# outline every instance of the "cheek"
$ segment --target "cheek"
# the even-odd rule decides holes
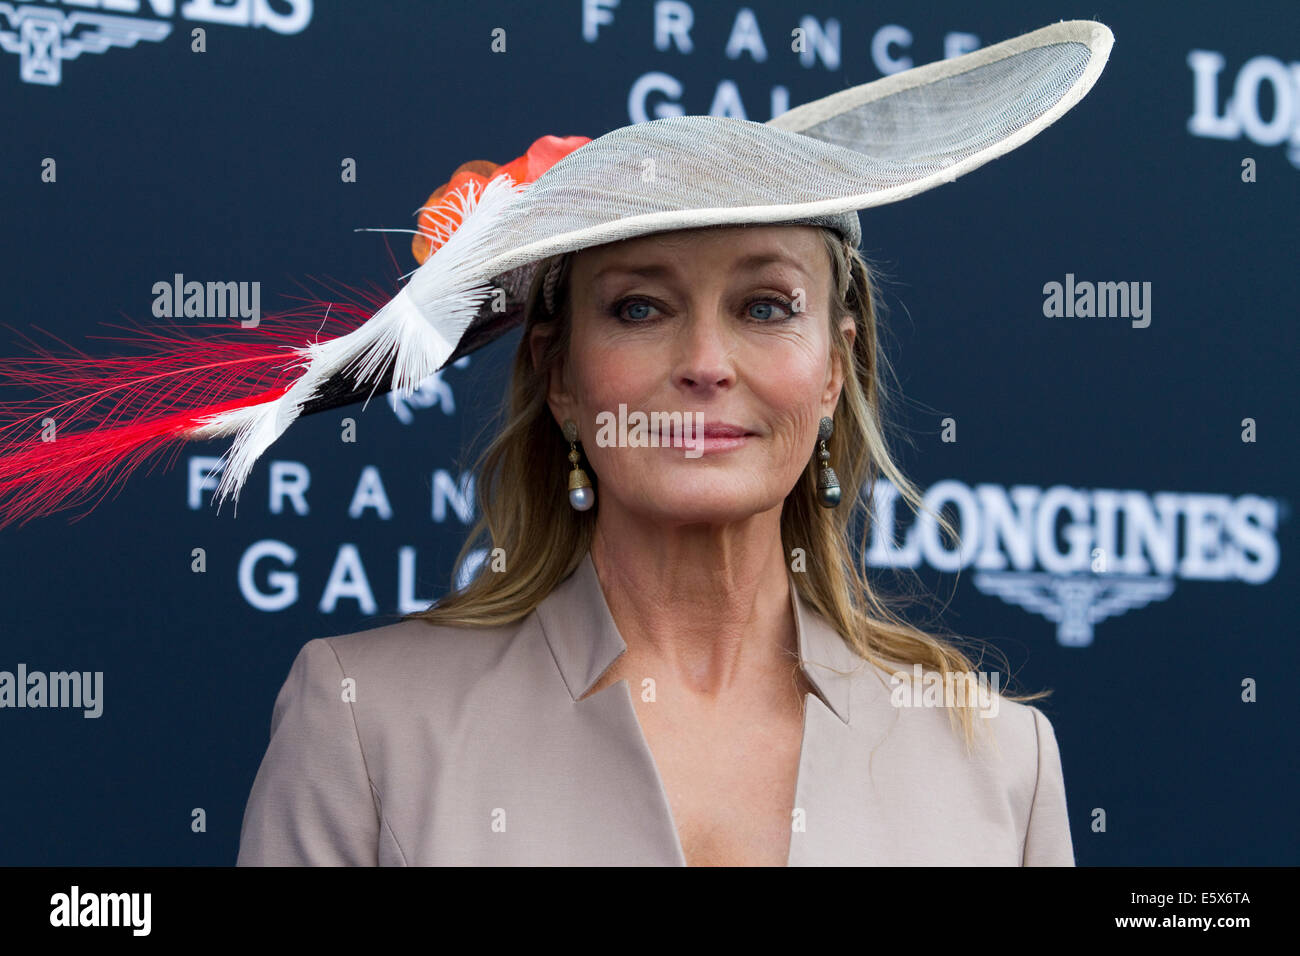
[[[765,404],[775,410],[783,410],[790,417],[802,421],[810,417],[816,419],[820,417],[820,404],[825,390],[830,369],[826,355],[827,343],[800,337],[776,343],[768,343],[768,347],[752,350],[744,365],[750,390]]]
[[[619,335],[598,313],[593,303],[583,303],[574,317],[569,345],[569,382],[572,393],[588,420],[602,410],[616,410],[620,401],[630,404],[645,394],[646,384],[662,374],[663,351],[652,339],[638,340],[637,336]]]
[[[620,401],[632,406],[649,399],[666,379],[666,369],[661,349],[642,347],[629,343],[616,345],[598,344],[585,344],[573,351],[575,366],[580,370],[576,378],[576,396],[592,415],[603,410],[615,410]]]
[[[768,448],[769,465],[784,483],[793,482],[801,469],[805,468],[815,449],[815,437],[823,411],[821,403],[829,370],[825,351],[827,344],[802,338],[782,343],[782,347],[770,349],[751,363],[750,389],[771,430],[771,442]]]

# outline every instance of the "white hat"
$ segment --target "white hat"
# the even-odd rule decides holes
[[[422,240],[430,253],[395,296],[348,333],[299,347],[287,363],[281,346],[274,388],[261,367],[256,383],[222,378],[220,389],[181,389],[188,367],[205,366],[202,343],[186,341],[187,352],[171,354],[177,381],[158,386],[165,400],[132,389],[128,416],[118,403],[111,417],[53,443],[13,434],[12,426],[39,419],[39,410],[0,428],[0,524],[57,509],[171,441],[233,435],[215,497],[237,496],[255,461],[299,415],[338,407],[390,390],[405,395],[441,367],[499,337],[522,321],[526,296],[538,265],[550,256],[653,233],[706,226],[799,223],[831,227],[855,246],[861,241],[857,211],[900,200],[953,180],[1028,141],[1074,106],[1094,85],[1114,43],[1110,29],[1094,21],[1065,21],[961,56],[904,71],[800,106],[764,124],[731,118],[682,115],[618,128],[594,140],[543,138],[550,154],[522,177],[525,156],[490,178],[468,176],[463,189],[450,189],[422,218]],[[22,378],[26,362],[0,363],[10,378]],[[177,394],[201,394],[205,401],[178,408]],[[116,384],[84,380],[101,392],[127,387],[124,377]],[[72,405],[77,418],[89,418],[90,405]]]

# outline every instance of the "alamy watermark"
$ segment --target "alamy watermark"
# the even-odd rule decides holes
[[[1106,282],[1076,281],[1073,273],[1066,273],[1065,282],[1051,281],[1043,286],[1043,316],[1052,318],[1067,317],[1130,318],[1133,328],[1145,328],[1150,325],[1152,283],[1133,281]]]
[[[103,672],[54,672],[28,671],[25,663],[18,663],[16,673],[0,669],[0,708],[82,708],[84,718],[99,718],[103,708]]]
[[[596,415],[597,430],[596,443],[599,447],[686,447],[686,458],[698,458],[703,454],[705,425],[703,412],[644,412],[639,410],[628,412],[626,404],[619,403],[617,416],[613,411],[602,411]]]
[[[999,672],[963,672],[951,671],[941,674],[937,671],[925,671],[920,663],[915,663],[911,674],[904,670],[895,671],[891,677],[891,702],[894,707],[970,707],[978,709],[982,718],[989,718],[997,715],[1000,705],[999,689],[1001,681]]]
[[[148,936],[151,931],[151,892],[94,893],[81,891],[80,886],[73,884],[67,893],[54,893],[50,899],[51,910],[49,920],[52,927],[115,927],[130,928],[134,936]]]
[[[256,328],[260,321],[260,281],[210,281],[206,283],[195,281],[185,281],[183,274],[176,273],[171,282],[161,281],[153,283],[152,292],[155,297],[152,309],[154,316],[160,318],[217,318],[240,317],[242,328]]]

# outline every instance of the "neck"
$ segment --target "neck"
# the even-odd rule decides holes
[[[592,560],[613,619],[628,647],[627,658],[643,674],[658,675],[658,684],[669,682],[702,698],[717,698],[748,689],[769,678],[789,680],[791,666],[798,656],[788,574],[780,534],[781,506],[730,524],[667,526],[628,514],[615,507],[603,509],[598,518],[591,548]]]

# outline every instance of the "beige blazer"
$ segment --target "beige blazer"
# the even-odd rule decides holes
[[[515,625],[482,632],[408,621],[344,636],[311,640],[300,650],[273,707],[270,743],[252,787],[241,830],[237,865],[686,865],[667,796],[635,712],[628,681],[622,680],[579,702],[626,646],[611,616],[589,555],[533,613]],[[942,707],[894,707],[887,673],[862,661],[822,618],[805,606],[790,582],[802,667],[817,694],[807,694],[789,865],[1074,865],[1062,771],[1052,725],[1035,707],[1001,700],[998,715],[980,721],[994,726],[999,754],[985,745],[968,758]]]

